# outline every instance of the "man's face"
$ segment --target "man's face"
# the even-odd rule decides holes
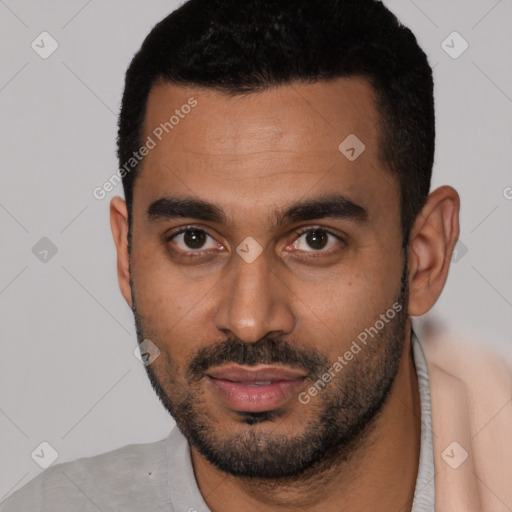
[[[273,478],[296,475],[331,453],[347,457],[383,404],[403,357],[407,310],[407,273],[402,253],[398,184],[378,159],[378,119],[371,88],[364,79],[352,78],[307,85],[284,86],[261,93],[232,97],[211,91],[160,84],[153,88],[148,99],[144,140],[149,136],[157,143],[142,162],[134,188],[131,267],[132,298],[139,342],[149,338],[161,352],[147,370],[155,390],[193,447],[218,468],[236,475]],[[358,157],[353,137],[339,149],[340,143],[353,133],[366,147]],[[178,110],[179,118],[167,132],[159,128]],[[197,200],[216,206],[217,215],[192,203]],[[298,202],[309,204],[286,215]]]

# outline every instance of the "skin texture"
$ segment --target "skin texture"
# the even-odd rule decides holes
[[[371,418],[364,433],[339,447],[339,451],[296,476],[281,479],[245,478],[227,473],[210,462],[194,445],[191,450],[195,475],[203,497],[212,511],[271,511],[410,510],[418,466],[420,439],[419,393],[410,344],[410,319],[404,315],[402,330],[386,328],[305,406],[294,397],[286,402],[273,418],[250,425],[224,403],[205,379],[187,379],[187,367],[203,348],[216,352],[225,340],[237,340],[254,348],[254,354],[270,356],[269,345],[258,351],[263,339],[284,342],[299,354],[315,353],[328,367],[350,348],[351,342],[390,308],[399,296],[404,263],[400,222],[398,182],[378,158],[378,120],[372,89],[364,79],[357,77],[313,84],[287,85],[256,94],[232,97],[214,91],[159,83],[153,87],[148,100],[144,139],[192,97],[198,105],[143,158],[134,189],[131,259],[127,247],[128,228],[126,206],[120,197],[111,200],[111,225],[117,252],[118,277],[122,294],[135,313],[139,341],[149,337],[162,352],[148,370],[166,406],[179,408],[189,400],[202,424],[210,429],[210,443],[228,446],[233,440],[259,440],[263,451],[278,439],[298,440],[308,426],[321,426],[319,414],[347,396],[358,396],[360,406],[368,402],[370,393],[355,393],[356,382],[364,382],[361,390],[380,389],[384,371],[382,356],[389,364],[390,391],[380,412]],[[453,188],[445,186],[433,191],[417,220],[408,246],[404,314],[423,315],[434,305],[446,281],[451,256],[458,234],[459,197]],[[299,200],[312,199],[337,192],[367,210],[366,222],[325,217],[273,226],[273,213]],[[146,213],[151,203],[164,196],[194,197],[213,202],[225,211],[227,224],[190,218],[150,219]],[[331,235],[326,249],[314,250],[297,229],[323,228],[343,238],[343,243]],[[201,250],[189,248],[180,237],[168,238],[185,226],[205,230],[208,235]],[[337,147],[352,132],[365,144],[365,151],[354,161],[347,160]],[[247,236],[253,237],[264,250],[256,260],[248,264],[235,250]],[[347,409],[344,418],[361,418],[362,409]],[[395,365],[385,347],[400,347]],[[176,252],[203,252],[198,258],[177,257]],[[311,387],[313,377],[309,372],[302,391]],[[191,428],[183,415],[177,421],[180,426]],[[234,445],[249,450],[250,443]]]

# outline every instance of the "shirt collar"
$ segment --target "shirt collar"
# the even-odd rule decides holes
[[[420,454],[419,463],[412,508],[411,512],[434,512],[434,507],[435,490],[434,487],[434,469],[433,444],[431,414],[431,409],[430,386],[426,360],[422,347],[414,331],[411,331],[411,342],[415,366],[418,379],[420,399],[421,415],[421,431]]]

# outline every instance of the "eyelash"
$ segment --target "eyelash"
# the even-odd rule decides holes
[[[305,234],[316,231],[319,231],[331,236],[343,245],[347,242],[340,236],[329,230],[325,228],[319,227],[309,227],[307,228],[301,229],[294,232],[295,237],[292,243],[296,242],[298,238]],[[331,248],[327,250],[321,250],[301,251],[308,254],[305,256],[299,256],[299,259],[307,260],[312,258],[316,258],[330,256],[339,251],[340,250],[339,243],[335,248]],[[298,252],[301,253],[300,249]]]
[[[205,251],[201,250],[192,250],[186,251],[173,249],[168,245],[172,240],[179,235],[191,231],[199,231],[204,233],[209,237],[215,240],[206,230],[193,226],[185,226],[177,232],[166,237],[166,242],[171,252],[179,257],[186,258],[195,258],[202,257]],[[294,232],[295,238],[290,245],[296,242],[298,238],[307,233],[315,231],[320,231],[333,237],[343,244],[347,243],[342,237],[325,228],[319,227],[308,227]],[[316,258],[331,254],[340,249],[332,249],[332,248],[326,251],[322,250],[313,251],[315,250],[307,251],[308,256],[299,256],[299,259],[305,259]]]

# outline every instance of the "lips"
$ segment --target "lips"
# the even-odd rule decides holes
[[[281,367],[264,366],[250,367],[244,367],[237,365],[232,365],[228,366],[218,367],[207,372],[209,377],[237,382],[244,382],[251,383],[259,381],[269,381],[292,380],[299,378],[303,378],[306,376],[304,372],[292,369]]]
[[[304,385],[306,374],[299,370],[295,370],[290,368],[260,365],[253,368],[243,367],[239,365],[230,365],[212,369],[206,373],[213,390],[228,407],[236,411],[257,412],[272,410],[280,406],[297,394]]]

